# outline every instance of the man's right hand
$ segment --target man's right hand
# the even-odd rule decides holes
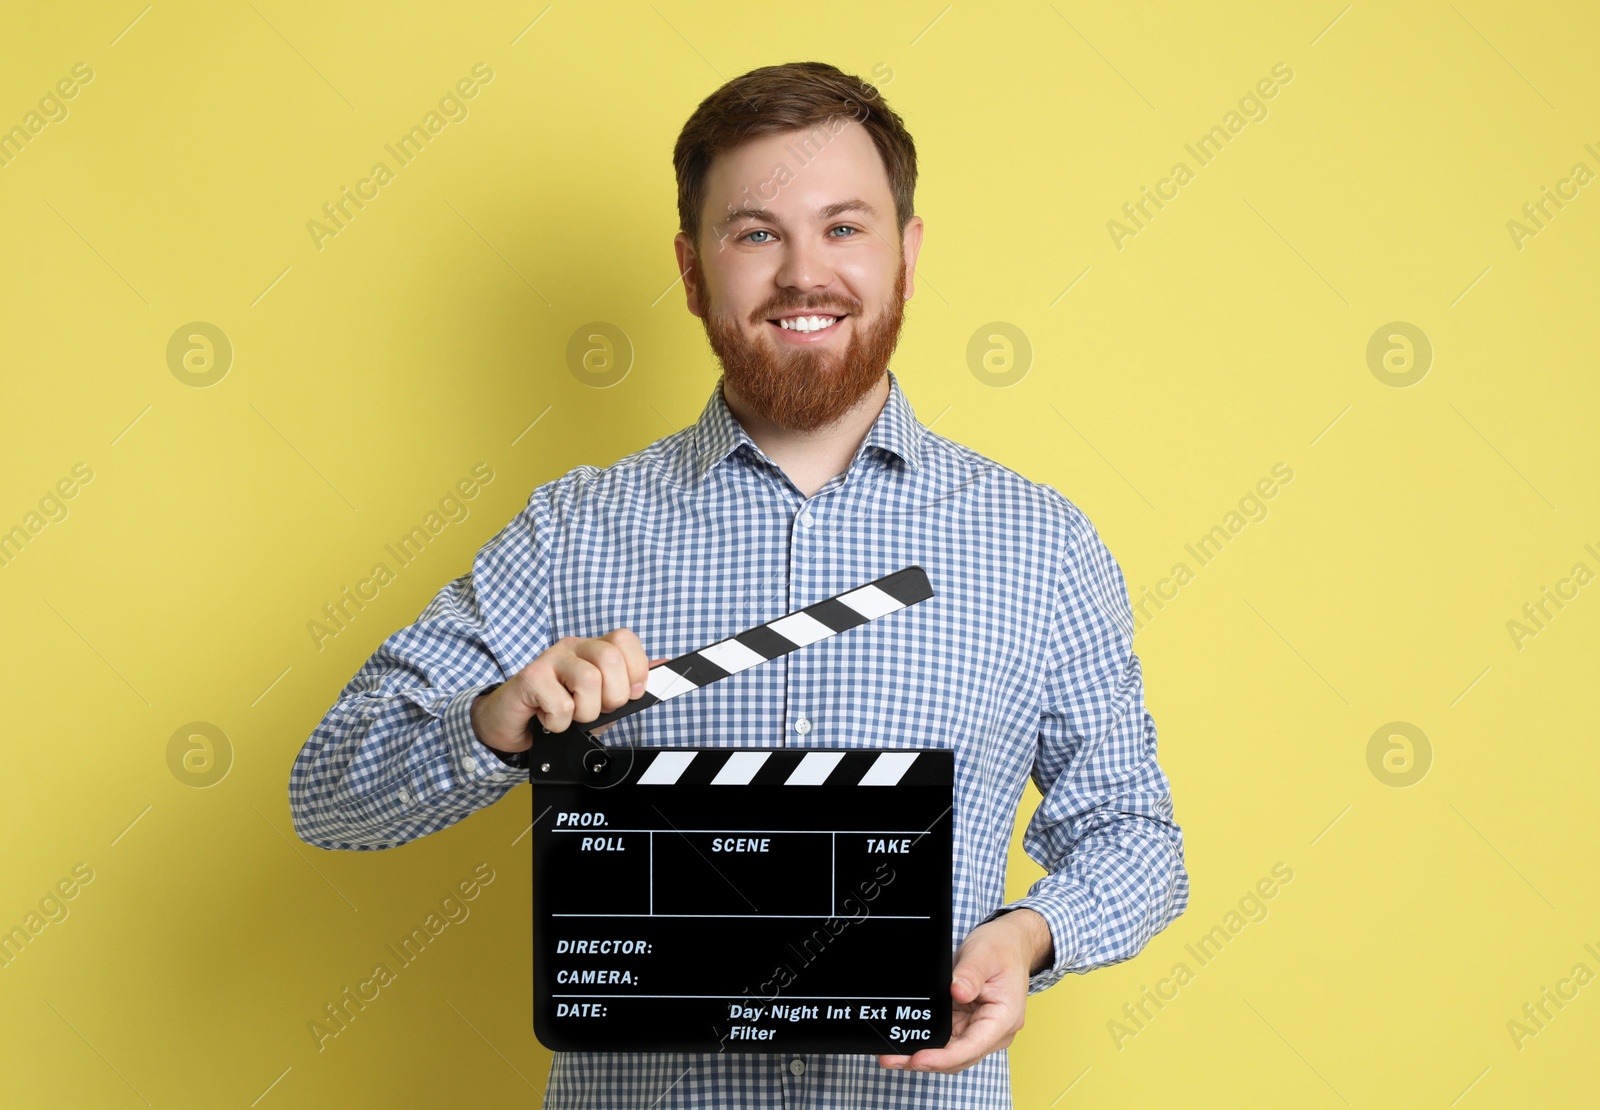
[[[470,709],[471,721],[478,739],[487,746],[508,753],[526,751],[533,743],[532,722],[536,719],[549,732],[562,732],[572,724],[590,721],[644,694],[649,668],[669,657],[647,660],[637,635],[624,627],[599,638],[564,637],[492,691],[477,696]]]

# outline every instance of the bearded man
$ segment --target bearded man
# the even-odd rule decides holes
[[[872,86],[820,62],[755,69],[711,93],[687,121],[674,148],[680,228],[674,243],[688,311],[700,318],[723,373],[696,423],[604,468],[583,465],[533,490],[524,510],[478,552],[470,572],[445,586],[414,624],[391,635],[350,681],[296,758],[289,786],[295,829],[306,842],[332,850],[382,850],[449,827],[527,783],[534,722],[556,733],[643,695],[649,667],[915,563],[926,570],[936,595],[887,621],[832,638],[603,726],[607,746],[954,748],[952,1039],[909,1055],[555,1053],[545,1107],[1010,1107],[1007,1047],[1022,1025],[1028,997],[1065,977],[1129,959],[1188,906],[1189,881],[1167,780],[1158,763],[1122,571],[1083,512],[1061,494],[924,427],[888,367],[913,288],[924,223],[913,211],[917,153],[901,119]],[[1019,798],[1030,775],[1042,793],[1023,844],[1048,873],[1022,898],[1006,903],[1003,876]]]

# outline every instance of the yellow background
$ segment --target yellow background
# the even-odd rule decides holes
[[[0,929],[21,923],[79,862],[95,876],[0,974],[0,1106],[529,1106],[549,1065],[531,1030],[527,790],[443,833],[386,853],[324,853],[295,840],[285,800],[289,763],[342,684],[521,508],[530,489],[581,463],[604,465],[697,419],[718,371],[675,282],[672,141],[694,106],[725,78],[776,61],[822,59],[877,82],[918,142],[926,243],[896,368],[923,423],[1067,494],[1096,522],[1138,596],[1184,560],[1195,573],[1136,638],[1193,879],[1190,909],[1136,958],[1037,995],[1013,1053],[1018,1106],[1596,1106],[1600,987],[1592,982],[1519,1048],[1507,1024],[1580,962],[1600,974],[1595,699],[1600,587],[1590,584],[1520,647],[1506,625],[1581,562],[1600,572],[1594,365],[1600,184],[1589,184],[1521,248],[1506,226],[1581,161],[1600,173],[1595,8],[1580,3],[1228,4],[635,4],[134,3],[5,6],[0,126],[16,124],[79,62],[95,76],[0,174],[0,528],[15,526],[80,462],[95,475],[0,573],[0,668],[7,686]],[[459,521],[320,652],[306,626],[480,462],[497,475]],[[479,61],[495,74],[453,124],[320,251],[305,227]],[[306,1026],[482,863],[497,877],[445,933],[321,1052]],[[596,389],[567,367],[567,339],[591,320],[622,328],[635,353],[624,381]],[[168,370],[168,338],[193,320],[221,328],[235,354],[221,382],[197,389]],[[968,366],[968,339],[992,321],[1022,329],[1034,351],[1023,380],[1001,389]],[[1394,321],[1422,330],[1435,354],[1421,381],[1398,388],[1368,367],[1368,338]],[[169,739],[193,721],[220,728],[233,754],[221,782],[198,789],[168,766]],[[1433,754],[1419,783],[1392,786],[1368,765],[1369,738],[1396,720],[1422,730]],[[1282,461],[1295,476],[1206,568],[1184,552]],[[1210,166],[1184,153],[1280,62],[1295,75]],[[1206,969],[1184,954],[1280,862],[1295,875]],[[1196,177],[1120,250],[1106,225],[1182,159]],[[1183,959],[1195,977],[1131,1038],[1107,1025]],[[1008,885],[1020,893],[1039,871],[1015,851]]]

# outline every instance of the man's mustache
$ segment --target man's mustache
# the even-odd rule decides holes
[[[859,302],[852,302],[841,308],[830,304],[802,304],[794,303],[765,308],[753,315],[752,322],[757,323],[779,317],[792,312],[804,312],[819,315],[843,316],[860,314],[861,307]]]

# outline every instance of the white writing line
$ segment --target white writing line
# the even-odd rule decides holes
[[[784,995],[785,1000],[816,1001],[829,1001],[834,1004],[840,1001],[863,1001],[867,1003],[922,1003],[933,1000],[933,995]],[[738,998],[746,1001],[749,995],[550,995],[550,998]]]
[[[712,835],[789,835],[861,835],[885,838],[926,835],[928,829],[894,830],[770,829],[672,829],[673,832]],[[605,826],[586,827],[553,827],[544,831],[556,833],[632,833],[641,834],[667,831],[654,829],[622,829]]]
[[[675,914],[653,913],[552,913],[550,917],[563,918],[607,919],[612,918],[653,918],[716,919],[797,919],[830,920],[838,915],[810,914],[806,915],[750,914]],[[931,920],[930,915],[892,915],[870,914],[860,920]]]

